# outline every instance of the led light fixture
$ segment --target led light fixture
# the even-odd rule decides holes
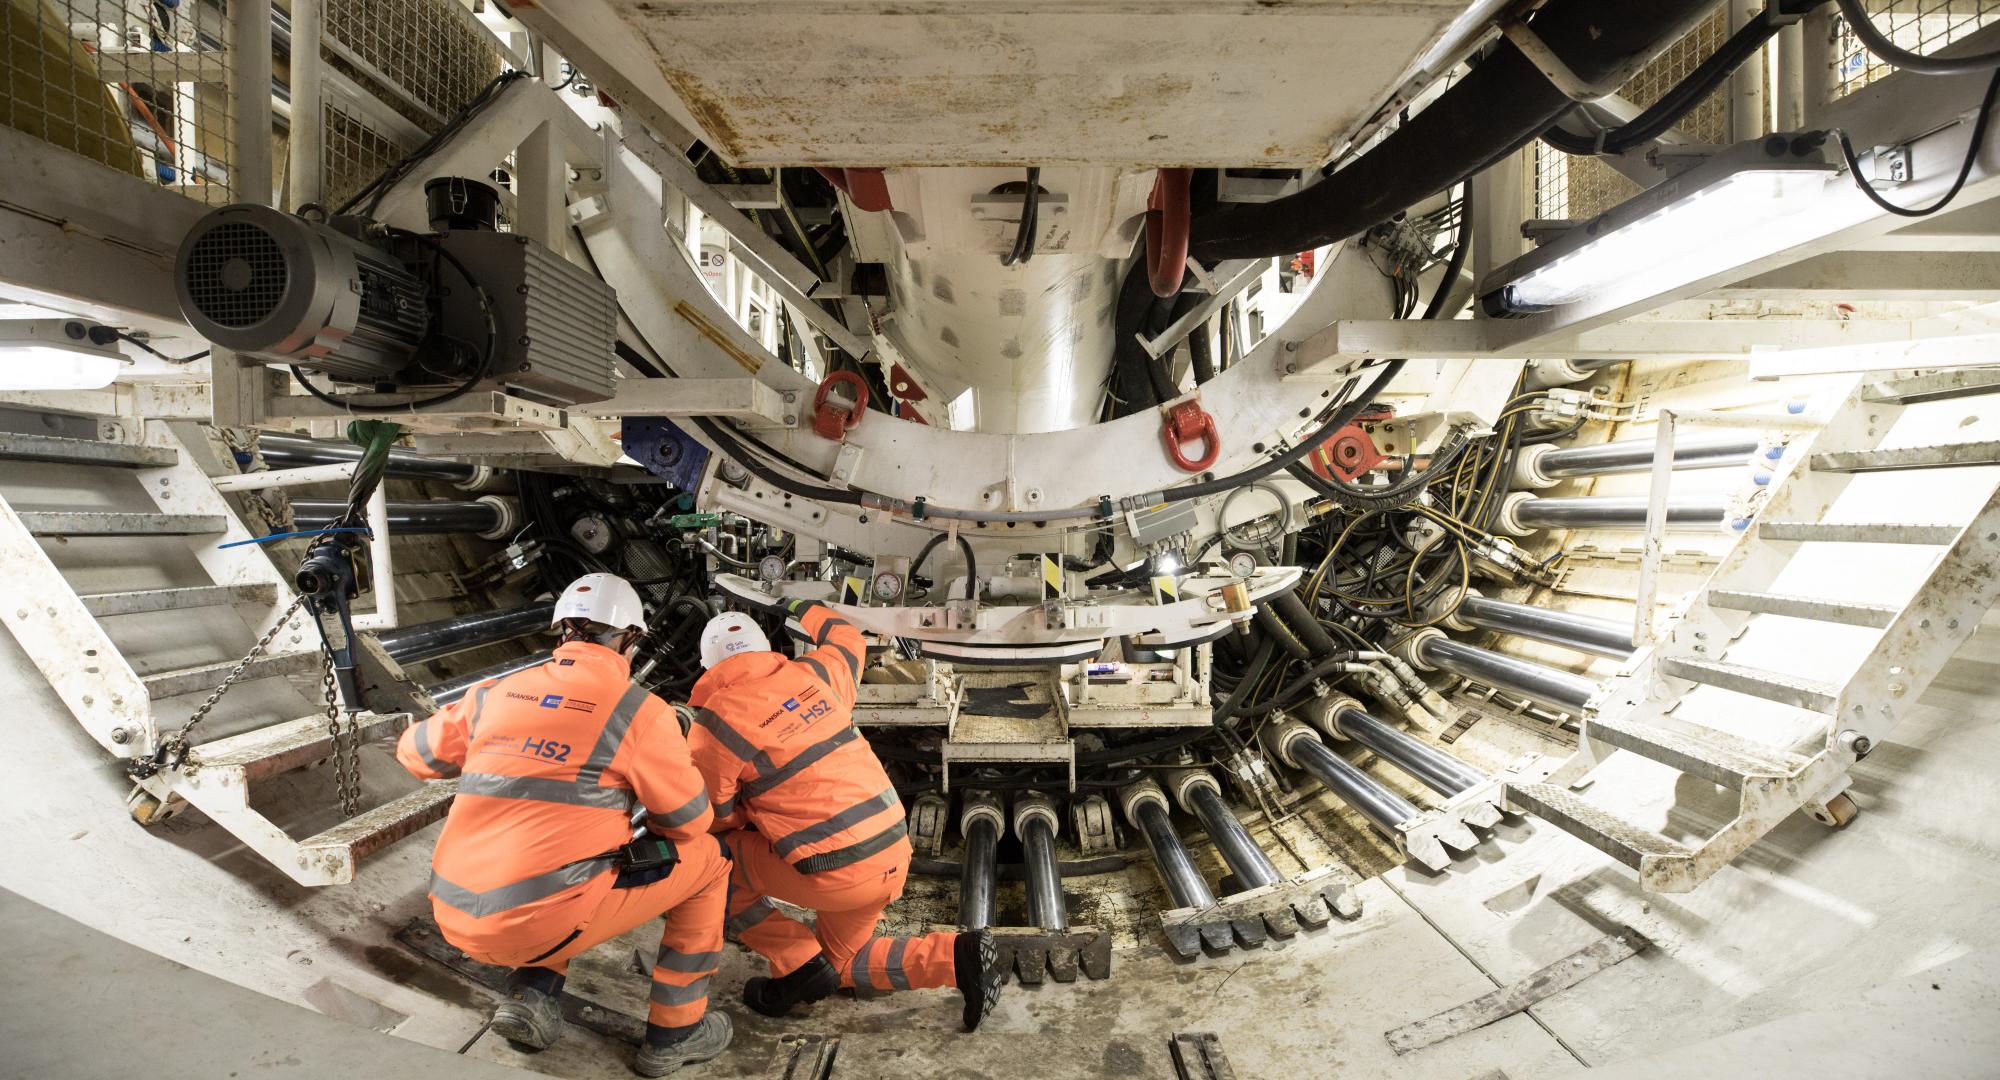
[[[97,389],[111,384],[129,361],[115,348],[115,337],[105,338],[104,330],[78,320],[58,319],[0,320],[0,390],[34,390]]]
[[[1486,314],[1497,317],[1521,316],[1576,302],[1613,286],[1630,293],[1658,293],[1759,259],[1792,244],[1791,233],[1781,224],[1814,205],[1837,168],[1814,152],[1794,153],[1783,136],[1739,146],[1676,178],[1667,180],[1494,272],[1493,279],[1504,283],[1481,298]]]

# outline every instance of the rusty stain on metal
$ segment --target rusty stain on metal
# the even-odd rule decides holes
[[[762,365],[762,360],[738,346],[720,329],[706,319],[686,300],[678,301],[673,310],[725,353],[752,374],[757,373]]]

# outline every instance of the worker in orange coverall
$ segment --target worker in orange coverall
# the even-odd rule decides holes
[[[879,990],[955,987],[963,994],[963,1027],[972,1031],[995,1005],[1001,976],[991,932],[939,932],[916,937],[878,937],[874,931],[885,908],[902,894],[912,854],[902,805],[885,771],[851,720],[866,646],[860,631],[820,603],[792,600],[787,606],[815,647],[793,661],[773,652],[763,631],[746,615],[727,613],[708,622],[701,641],[705,673],[689,695],[695,714],[688,738],[695,764],[704,777],[734,865],[729,890],[729,930],[770,962],[771,977],[751,978],[745,988],[745,1004],[768,1016],[785,1016],[794,1005],[823,999],[841,986]],[[816,912],[813,929],[777,912],[773,897]]]
[[[430,897],[444,938],[476,960],[510,968],[509,997],[494,1008],[491,1029],[526,1049],[546,1049],[562,1032],[561,989],[572,958],[641,924],[666,916],[655,963],[646,1035],[634,1068],[652,1078],[722,1054],[733,1032],[728,1015],[707,1010],[707,984],[721,957],[729,864],[710,828],[713,817],[702,778],[692,765],[678,712],[630,681],[629,663],[646,626],[641,598],[628,582],[610,573],[579,577],[562,595],[553,613],[564,639],[546,664],[485,683],[402,734],[396,757],[412,774],[425,779],[458,777],[459,787],[434,853]],[[644,828],[635,838],[635,819],[643,814]]]

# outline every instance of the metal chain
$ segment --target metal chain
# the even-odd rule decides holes
[[[174,734],[161,742],[152,758],[134,758],[127,770],[136,778],[142,779],[167,768],[184,768],[190,772],[200,763],[187,761],[190,751],[189,736],[194,728],[201,723],[250,666],[259,658],[305,603],[305,598],[301,595],[286,609],[234,667],[212,693]]]
[[[350,721],[345,727],[341,722],[334,672],[334,662],[331,652],[322,647],[322,685],[326,700],[325,708],[332,748],[337,797],[342,810],[350,818],[359,812],[360,796],[359,736],[358,722]]]

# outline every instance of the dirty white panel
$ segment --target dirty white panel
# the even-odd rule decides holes
[[[1009,0],[1005,2],[922,2],[888,6],[839,0],[707,0],[697,3],[617,1],[537,12],[601,55],[636,56],[641,40],[677,101],[655,103],[673,115],[690,118],[722,156],[742,165],[940,165],[1034,163],[1305,167],[1316,163],[1388,97],[1406,69],[1470,6],[1467,0],[1303,0],[1291,3],[1170,0]],[[619,72],[632,85],[658,87],[653,78]],[[630,43],[602,47],[621,33]]]

